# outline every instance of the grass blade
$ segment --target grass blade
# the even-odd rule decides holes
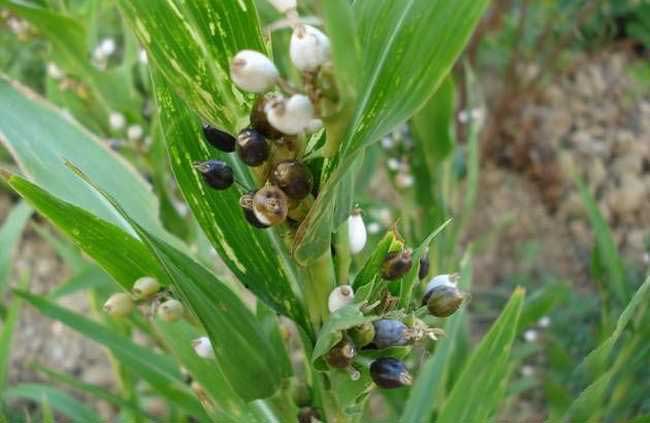
[[[33,211],[26,202],[22,202],[13,208],[0,229],[0,296],[4,293],[12,267],[12,258],[19,242],[23,231]]]
[[[102,421],[99,415],[93,410],[67,394],[53,387],[47,385],[34,383],[32,384],[23,384],[12,387],[8,389],[3,393],[6,400],[24,399],[29,399],[38,403],[45,401],[55,410],[67,417],[76,422],[98,422]]]

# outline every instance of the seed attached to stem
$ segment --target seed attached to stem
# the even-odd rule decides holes
[[[276,129],[285,134],[290,135],[297,135],[314,128],[314,110],[309,97],[301,94],[294,94],[289,99],[277,96],[265,104],[265,111],[268,122]]]
[[[226,132],[220,130],[214,127],[209,124],[203,124],[203,134],[206,141],[212,146],[222,151],[227,152],[231,152],[235,151],[236,139],[230,134]]]
[[[382,278],[389,280],[394,280],[399,278],[406,274],[411,269],[412,263],[412,251],[407,249],[403,251],[390,253],[386,256],[385,260],[382,266]]]
[[[357,254],[362,251],[367,241],[367,233],[363,218],[359,209],[354,209],[348,219],[348,233],[350,248],[350,252],[353,254]]]
[[[280,188],[286,193],[289,198],[296,200],[302,200],[310,194],[312,188],[313,180],[312,174],[304,164],[298,161],[283,161],[277,164],[272,171],[270,179],[272,183]]]
[[[140,278],[136,280],[132,288],[132,292],[135,299],[140,300],[146,299],[152,296],[157,293],[160,289],[160,285],[158,281],[152,277],[146,276]]]
[[[175,299],[169,299],[160,305],[158,311],[158,315],[162,320],[170,322],[176,321],[182,318],[184,311],[184,307],[181,302]]]
[[[267,91],[274,86],[279,76],[278,70],[270,59],[263,54],[259,52],[251,50],[241,50],[232,60],[230,66],[230,74],[233,81],[237,86],[243,90],[255,93],[262,93]]]
[[[215,358],[213,347],[209,338],[205,336],[192,340],[192,346],[197,355],[202,358],[211,359]]]
[[[375,336],[375,328],[373,322],[367,322],[352,328],[348,330],[348,334],[354,343],[358,348],[362,348],[366,346],[372,342]]]
[[[382,319],[374,322],[374,326],[375,332],[373,342],[378,349],[388,348],[394,346],[401,346],[409,344],[411,340],[411,331],[404,323],[398,320],[390,319]]]
[[[255,193],[253,200],[253,210],[256,218],[263,224],[271,226],[281,223],[286,219],[288,212],[288,199],[285,193],[280,189],[273,185],[267,185]]]
[[[260,222],[256,216],[253,210],[254,197],[255,193],[253,192],[244,194],[240,199],[240,206],[241,206],[246,220],[253,226],[257,228],[264,229],[270,227],[270,225]]]
[[[428,310],[433,316],[443,318],[449,317],[457,311],[464,301],[465,295],[457,288],[455,281],[458,275],[443,275],[439,275],[433,278],[426,287],[422,305],[426,305]]]
[[[232,168],[225,162],[218,160],[209,160],[202,162],[196,163],[195,167],[202,176],[206,184],[217,190],[223,190],[228,188],[234,183],[234,177]]]
[[[269,122],[266,115],[265,108],[267,103],[274,100],[273,99],[278,96],[268,95],[259,96],[256,101],[250,113],[250,126],[267,138],[267,139],[276,140],[282,137],[284,134],[272,126]]]
[[[370,368],[370,375],[373,380],[379,387],[388,389],[397,388],[412,384],[412,378],[407,369],[404,363],[397,359],[392,357],[383,357],[372,362]]]
[[[429,271],[430,265],[429,256],[425,253],[420,259],[420,264],[418,272],[418,278],[421,280],[425,279]]]
[[[329,366],[336,368],[347,368],[351,365],[352,361],[356,355],[356,349],[353,343],[349,339],[343,338],[340,342],[333,347],[328,353],[325,358]]]
[[[249,166],[254,167],[260,166],[262,164],[268,159],[270,152],[269,146],[264,136],[254,129],[248,128],[240,132],[237,138],[236,149],[239,156],[242,161]]]
[[[134,307],[134,304],[131,296],[125,293],[115,293],[106,301],[103,307],[104,311],[113,317],[117,318],[124,317],[131,313]]]
[[[333,290],[331,292],[328,299],[328,310],[332,313],[342,308],[347,305],[352,303],[354,299],[354,291],[350,285],[343,285],[337,287]]]
[[[322,32],[316,28],[309,25],[300,24],[295,27],[291,39],[289,53],[293,64],[300,70],[306,72],[311,72],[315,71],[329,60],[330,56],[330,42],[327,36]]]

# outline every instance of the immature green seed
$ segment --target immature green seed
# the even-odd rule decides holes
[[[367,322],[363,324],[352,328],[348,330],[348,334],[358,348],[362,348],[366,346],[372,342],[375,336],[375,328],[372,322]]]
[[[184,307],[181,302],[175,299],[169,299],[160,305],[158,311],[158,315],[162,320],[170,322],[176,321],[183,317],[184,311]]]
[[[155,278],[146,276],[137,280],[134,284],[132,290],[135,299],[140,300],[146,299],[152,296],[157,293],[160,289],[160,284]]]

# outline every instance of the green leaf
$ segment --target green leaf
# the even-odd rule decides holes
[[[257,302],[256,317],[258,321],[265,338],[268,339],[271,349],[269,356],[274,358],[274,366],[278,367],[283,377],[291,377],[293,374],[292,365],[283,338],[276,313],[262,302]]]
[[[528,296],[522,310],[518,325],[517,333],[521,333],[527,328],[536,323],[539,319],[548,314],[559,304],[567,300],[569,293],[569,285],[565,282],[559,281],[546,283],[542,288],[534,292],[532,295]]]
[[[585,371],[597,372],[601,369],[607,369],[606,364],[617,342],[641,305],[646,305],[650,299],[650,276],[648,276],[645,281],[637,291],[621,314],[611,335],[600,345],[595,349],[589,353],[575,371],[576,376]]]
[[[343,338],[343,331],[367,322],[371,322],[379,318],[376,316],[367,316],[362,313],[361,308],[366,304],[360,303],[350,304],[338,310],[330,315],[323,325],[320,331],[314,348],[312,354],[312,362],[317,370],[327,370],[327,366],[322,358]]]
[[[377,280],[381,279],[381,268],[387,254],[395,249],[402,242],[398,240],[398,235],[392,230],[387,232],[377,245],[372,253],[356,276],[352,285],[355,292],[357,292],[360,288]]]
[[[321,3],[323,13],[325,21],[325,29],[331,42],[332,56],[339,91],[347,98],[355,98],[359,83],[359,78],[362,72],[360,65],[361,61],[361,47],[358,38],[353,8],[348,0],[329,0]]]
[[[112,281],[109,275],[99,267],[95,265],[88,265],[80,272],[54,288],[48,292],[48,297],[54,300],[80,291],[104,287],[112,287]]]
[[[18,323],[22,302],[20,299],[13,299],[7,311],[6,315],[3,319],[2,329],[0,332],[0,396],[6,387],[7,383],[11,354],[12,340],[14,331]]]
[[[93,410],[72,397],[56,388],[42,384],[31,383],[29,384],[21,384],[10,388],[5,391],[3,396],[6,400],[27,399],[34,401],[38,403],[45,401],[55,410],[74,421],[79,422],[97,422],[102,421],[101,417]]]
[[[18,176],[11,176],[8,181],[11,187],[24,198],[36,209],[72,239],[74,243],[91,257],[124,288],[129,290],[135,280],[142,276],[148,275],[155,276],[164,282],[163,273],[158,262],[142,243],[118,227],[90,213],[53,196],[36,185]]]
[[[412,126],[415,136],[422,144],[426,159],[431,169],[435,169],[436,165],[446,159],[452,151],[454,146],[453,130],[455,105],[455,84],[452,77],[448,76],[440,85],[436,92],[418,112],[412,117]]]
[[[229,61],[239,50],[248,49],[266,52],[255,6],[253,0],[221,1],[195,0],[190,2],[177,0],[152,2],[148,0],[118,0],[117,4],[142,45],[146,49],[152,65],[188,104],[194,110],[204,118],[228,131],[235,131],[243,128],[242,119],[248,115],[249,105],[247,98],[233,86],[229,76]]]
[[[360,84],[358,100],[350,123],[341,142],[337,155],[329,164],[326,174],[327,180],[311,210],[297,232],[294,247],[294,255],[301,264],[319,257],[329,247],[331,235],[335,223],[332,217],[332,201],[337,195],[337,186],[358,154],[365,148],[415,113],[435,91],[452,67],[487,5],[488,0],[460,0],[452,2],[440,0],[408,0],[401,2],[383,2],[378,6],[377,2],[365,0],[354,2],[354,11],[359,23],[359,36],[364,55],[361,66],[365,71]]]
[[[106,389],[97,385],[81,382],[78,378],[40,365],[36,365],[36,370],[44,375],[51,382],[63,384],[84,393],[99,399],[104,400],[118,407],[127,408],[141,416],[148,416],[137,404],[122,398],[112,393]]]
[[[26,203],[22,202],[13,208],[0,228],[0,296],[3,294],[9,278],[12,266],[12,259],[15,251],[21,238],[22,233],[33,211]]]
[[[35,307],[44,315],[60,322],[108,348],[121,363],[135,374],[140,376],[168,399],[181,407],[187,412],[197,416],[206,418],[202,408],[194,396],[182,382],[180,374],[173,361],[169,357],[155,353],[144,347],[135,344],[128,338],[118,334],[108,328],[81,315],[70,311],[55,304],[42,297],[23,291],[15,290],[14,293],[28,302]]]
[[[516,333],[517,325],[524,301],[524,290],[518,287],[497,320],[471,356],[454,386],[448,398],[442,406],[437,421],[439,423],[452,423],[464,421],[486,421],[494,410],[499,394],[499,390],[506,377],[511,347]]]
[[[449,369],[455,349],[457,336],[460,331],[467,312],[466,308],[462,308],[459,312],[447,319],[444,328],[447,335],[437,342],[433,353],[421,367],[414,385],[410,391],[408,399],[400,419],[402,423],[428,421],[434,409],[438,405],[436,401],[443,397],[443,391],[447,383]],[[460,272],[462,277],[459,283],[461,288],[468,289],[471,283],[472,273],[471,263],[468,255],[463,261]]]
[[[112,152],[95,137],[75,122],[68,120],[59,112],[27,90],[0,78],[0,127],[0,142],[4,143],[19,165],[24,174],[52,195],[83,209],[121,228],[129,230],[128,226],[108,204],[68,170],[63,164],[66,159],[79,163],[82,169],[95,180],[102,184],[109,193],[125,203],[130,216],[153,233],[166,239],[171,240],[159,223],[157,215],[158,205],[155,197],[146,183],[128,163]]]
[[[566,414],[562,419],[562,421],[570,422],[574,421],[579,422],[600,421],[599,415],[603,408],[602,403],[608,390],[611,386],[612,380],[615,374],[615,368],[611,368],[606,372],[602,374],[590,385],[574,400]]]
[[[607,275],[607,283],[606,287],[612,291],[621,304],[625,304],[629,297],[627,287],[625,280],[625,269],[608,225],[598,208],[597,204],[585,185],[579,178],[576,178],[576,183],[579,189],[582,200],[587,210],[596,241],[596,252],[601,263],[604,264]]]
[[[161,124],[170,156],[172,167],[179,186],[195,216],[205,233],[224,261],[241,282],[275,310],[295,320],[304,327],[308,327],[298,295],[297,270],[289,258],[284,244],[274,229],[261,230],[253,227],[245,220],[239,202],[241,194],[235,186],[223,191],[215,191],[206,186],[202,178],[194,168],[194,162],[217,158],[228,162],[235,171],[237,179],[247,186],[255,185],[248,169],[238,159],[207,146],[203,138],[200,123],[193,112],[175,95],[160,78],[155,78],[155,88],[161,115]]]

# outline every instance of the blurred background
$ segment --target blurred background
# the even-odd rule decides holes
[[[455,233],[438,241],[447,245],[436,266],[446,272],[447,257],[471,252],[474,272],[468,341],[479,338],[494,320],[516,285],[527,287],[528,301],[538,305],[534,318],[527,319],[515,347],[511,381],[501,413],[504,421],[539,422],[572,399],[579,382],[571,373],[583,357],[603,340],[650,268],[650,0],[494,0],[455,69],[436,96],[444,96],[449,107],[440,109],[440,100],[427,106],[410,122],[370,148],[360,178],[359,203],[366,213],[366,223],[373,242],[398,218],[402,232],[415,238],[423,215],[431,226],[449,216],[457,217]],[[167,228],[196,247],[197,253],[224,274],[174,187],[160,139],[150,88],[147,57],[111,2],[96,0],[0,1],[0,72],[37,92],[96,134],[111,148],[127,158],[151,183],[161,201],[161,214]],[[26,206],[0,180],[0,317],[6,322],[11,297],[6,288],[28,282],[30,290],[56,298],[66,306],[85,313],[96,308],[84,289],[107,287],[111,279]],[[39,365],[66,373],[86,383],[114,388],[111,364],[102,349],[74,332],[26,307],[20,313],[10,353],[6,385],[37,381],[62,382]],[[628,421],[631,417],[650,413],[650,324],[650,312],[644,303],[635,316],[636,330],[629,332],[616,353],[616,381],[601,414],[606,421]],[[0,166],[14,171],[16,164],[0,142]],[[278,17],[260,0],[260,13],[265,24]],[[429,116],[449,115],[449,125],[431,127]],[[14,402],[15,413],[37,409],[36,403]],[[115,412],[107,402],[92,399],[105,417]],[[435,147],[423,147],[419,142],[424,134],[436,134]],[[273,32],[273,43],[287,44],[288,31]],[[419,159],[420,148],[428,149],[425,162]],[[150,408],[165,407],[151,398]]]

